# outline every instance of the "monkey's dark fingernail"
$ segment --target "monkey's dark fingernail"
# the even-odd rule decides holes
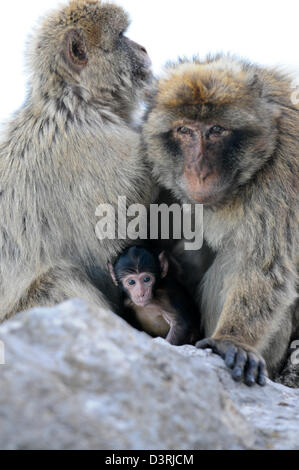
[[[264,363],[260,363],[259,366],[259,371],[258,375],[257,382],[260,386],[265,386],[266,384],[266,368]]]
[[[266,379],[264,375],[260,375],[258,379],[258,384],[261,386],[265,386],[266,384]]]
[[[225,363],[227,366],[227,367],[231,368],[234,366],[235,362],[236,351],[237,351],[235,347],[234,346],[230,348],[229,349],[226,354],[225,359]]]
[[[242,380],[243,374],[243,369],[239,367],[235,367],[233,370],[232,375],[233,379],[238,382],[240,382]]]
[[[245,373],[245,380],[244,380],[246,385],[251,387],[251,386],[255,385],[256,381],[254,376],[247,373],[246,375]]]

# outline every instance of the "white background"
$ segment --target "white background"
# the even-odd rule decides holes
[[[146,47],[153,61],[154,69],[157,73],[168,59],[176,59],[179,54],[191,57],[194,53],[203,57],[210,52],[231,52],[255,62],[268,65],[282,65],[299,72],[298,48],[299,0],[151,0],[118,0],[117,3],[123,5],[133,20],[128,35],[133,39]],[[57,0],[13,0],[3,2],[1,10],[0,27],[1,60],[0,89],[0,123],[22,104],[25,96],[25,64],[24,55],[26,40],[37,20],[44,12],[62,3]]]

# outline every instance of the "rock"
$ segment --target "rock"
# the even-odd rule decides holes
[[[175,348],[161,339],[153,340],[145,334],[134,330],[111,312],[98,309],[79,300],[73,300],[51,309],[37,309],[20,314],[0,327],[0,339],[5,345],[5,365],[0,365],[0,449],[71,449],[138,450],[253,449],[299,449],[299,391],[269,382],[265,388],[255,387],[250,389],[233,381],[222,360],[208,351],[201,351],[189,346]]]
[[[279,375],[275,379],[275,381],[284,385],[291,388],[299,388],[299,340],[292,342],[290,350],[288,352],[288,356],[285,367]]]

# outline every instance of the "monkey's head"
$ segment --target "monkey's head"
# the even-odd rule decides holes
[[[279,102],[284,100],[281,84],[285,82],[285,91],[289,86],[287,80],[274,71],[264,71],[229,57],[219,57],[202,63],[198,61],[182,63],[170,66],[166,71],[166,77],[160,80],[157,91],[144,128],[144,137],[148,155],[156,176],[162,184],[173,191],[182,201],[212,205],[224,204],[241,187],[247,184],[266,163],[271,158],[278,143],[278,131],[280,111]]]
[[[134,246],[129,248],[119,257],[114,266],[110,262],[108,266],[113,281],[116,286],[120,286],[123,291],[132,301],[135,305],[143,307],[149,304],[153,299],[156,287],[160,280],[166,276],[168,272],[168,261],[163,251],[158,257],[145,248],[140,246]]]
[[[129,24],[129,18],[122,8],[112,4],[89,0],[73,0],[65,7],[48,15],[44,20],[32,42],[30,50],[30,64],[33,75],[33,87],[54,96],[58,87],[64,87],[66,95],[71,86],[75,92],[86,99],[96,100],[105,97],[105,93],[116,101],[127,100],[139,100],[147,85],[152,82],[151,63],[145,48],[129,39],[125,34]]]

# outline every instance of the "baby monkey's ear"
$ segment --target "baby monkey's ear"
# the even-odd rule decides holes
[[[168,273],[169,265],[169,263],[164,251],[159,255],[159,259],[161,268],[161,277],[162,279],[166,277]]]
[[[109,271],[114,284],[118,287],[118,285],[119,285],[115,275],[115,273],[113,265],[111,263],[107,263],[107,266]]]

